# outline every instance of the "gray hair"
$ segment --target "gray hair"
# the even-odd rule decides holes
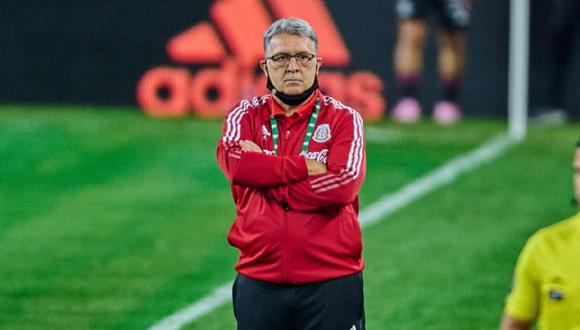
[[[301,36],[306,37],[312,40],[313,44],[313,50],[315,54],[317,51],[318,39],[316,33],[309,23],[303,19],[291,17],[292,18],[286,18],[280,19],[274,22],[268,29],[264,34],[264,52],[268,55],[268,47],[271,40],[276,35],[284,33],[288,34]]]

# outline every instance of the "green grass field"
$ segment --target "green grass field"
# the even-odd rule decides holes
[[[156,120],[137,112],[119,108],[89,109],[3,106],[0,110],[0,329],[143,329],[210,293],[214,288],[233,279],[237,251],[227,245],[225,235],[235,216],[228,183],[215,163],[215,145],[221,131],[221,123],[190,118]],[[505,295],[509,289],[514,261],[528,236],[539,228],[575,213],[572,206],[571,163],[573,147],[580,134],[580,124],[551,127],[530,127],[528,139],[510,148],[503,156],[404,208],[363,232],[367,267],[365,273],[367,329],[497,329]],[[471,119],[451,127],[440,127],[428,122],[404,127],[387,122],[371,126],[376,138],[367,142],[368,174],[361,195],[362,207],[418,178],[459,155],[469,151],[505,129],[505,121]],[[190,329],[235,329],[229,303],[186,327]]]

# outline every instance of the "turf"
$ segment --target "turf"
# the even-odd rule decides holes
[[[0,108],[0,329],[142,329],[209,293],[214,288],[232,279],[237,252],[226,244],[225,235],[235,215],[228,184],[216,164],[214,152],[222,123],[191,118],[157,120],[126,108],[89,108],[4,106]],[[571,155],[580,128],[579,124],[554,127],[530,127],[529,138],[511,148],[503,157],[463,176],[453,184],[423,198],[364,231],[366,269],[364,278],[368,329],[488,329],[497,327],[515,259],[527,237],[539,228],[576,212],[569,204],[571,193]],[[375,137],[368,136],[368,178],[361,193],[362,208],[457,156],[472,149],[505,129],[503,121],[472,119],[450,127],[440,127],[428,122],[407,126],[385,122],[369,126]],[[185,328],[190,329],[234,329],[231,305],[227,304]]]

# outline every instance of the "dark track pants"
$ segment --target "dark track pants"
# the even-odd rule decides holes
[[[353,275],[325,281],[300,285],[280,285],[252,279],[242,275],[238,275],[233,285],[233,294],[234,314],[236,318],[239,330],[364,330],[364,309],[363,280],[361,272]]]

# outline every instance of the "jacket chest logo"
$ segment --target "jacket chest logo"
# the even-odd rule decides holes
[[[319,151],[317,151],[301,152],[300,155],[301,155],[307,159],[315,160],[321,163],[326,164],[328,163],[328,149],[323,149]]]
[[[271,135],[266,126],[264,125],[263,124],[261,129],[262,131],[262,139],[265,140],[270,136],[271,136]]]
[[[314,133],[312,138],[315,142],[322,143],[328,141],[331,137],[331,133],[330,129],[329,124],[320,124],[316,129]]]

